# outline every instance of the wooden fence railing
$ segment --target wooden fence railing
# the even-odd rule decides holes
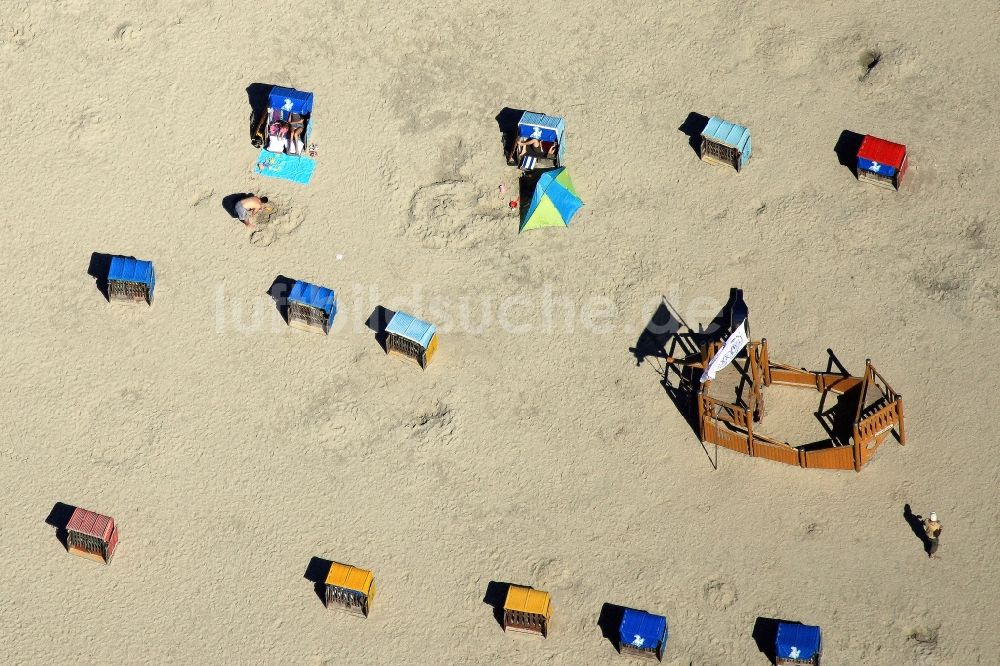
[[[880,374],[867,361],[865,375],[861,377],[827,372],[813,372],[769,361],[766,340],[761,340],[748,351],[754,383],[773,384],[812,387],[821,392],[845,393],[860,386],[859,399],[850,444],[811,450],[803,450],[754,432],[754,415],[751,410],[708,396],[703,387],[698,397],[698,415],[702,441],[755,457],[807,468],[860,471],[893,428],[897,430],[901,444],[905,444],[902,396],[894,391]],[[882,391],[872,406],[876,411],[862,416],[870,390]],[[712,350],[705,349],[706,362]]]
[[[854,458],[855,445],[835,447],[810,451],[804,451],[760,434],[753,433],[737,428],[728,422],[706,419],[702,426],[702,440],[742,454],[800,467],[815,469],[849,470],[856,469]]]

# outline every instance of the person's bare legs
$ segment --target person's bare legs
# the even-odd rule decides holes
[[[521,157],[527,154],[529,147],[535,152],[541,152],[542,145],[540,141],[536,139],[530,139],[521,143]]]
[[[515,145],[515,161],[519,162],[524,156],[526,152],[527,146],[526,142],[519,139]]]

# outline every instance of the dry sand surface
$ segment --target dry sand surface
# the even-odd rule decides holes
[[[995,0],[937,1],[545,3],[342,3],[6,1],[0,14],[0,68],[6,109],[0,200],[8,233],[3,244],[2,358],[5,407],[0,418],[0,655],[5,663],[588,664],[622,661],[596,624],[604,602],[665,613],[671,629],[665,664],[767,664],[751,635],[758,617],[797,620],[823,626],[826,664],[996,664],[1000,650],[996,429],[1000,150],[995,118],[1000,92],[1000,11]],[[718,471],[661,386],[655,365],[629,353],[662,294],[692,323],[708,321],[734,285],[745,288],[755,335],[768,337],[773,359],[820,370],[828,347],[856,374],[868,356],[906,400],[908,444],[887,442],[863,473],[804,470],[720,451]],[[496,115],[505,106],[565,115],[569,168],[586,205],[570,227],[517,234],[517,219],[496,186],[517,183],[501,154]],[[308,187],[252,176],[246,88],[256,82],[314,90],[319,166]],[[364,321],[376,305],[408,310],[441,324],[441,351],[426,373],[384,355]],[[898,194],[858,183],[833,150],[843,129],[909,144],[912,174]],[[116,516],[122,543],[108,568],[65,553],[45,519],[57,501]],[[342,312],[329,338],[288,330],[266,291],[279,274],[337,288]],[[380,592],[367,621],[325,610],[305,575],[314,556],[374,569]],[[490,580],[550,590],[556,614],[548,641],[504,635],[484,600]],[[742,174],[701,163],[679,128],[692,111],[745,123],[753,132],[754,158]],[[152,309],[108,305],[86,272],[93,252],[154,259],[159,283]],[[269,195],[288,212],[266,236],[252,238],[221,206],[222,197],[247,190]],[[905,504],[944,521],[940,561],[928,560],[902,513]]]

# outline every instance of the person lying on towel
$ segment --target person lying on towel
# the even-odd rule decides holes
[[[305,120],[303,116],[297,113],[292,113],[290,116],[290,121],[289,125],[290,129],[290,142],[293,144],[300,144],[304,130]]]
[[[270,152],[281,153],[285,151],[289,144],[287,139],[288,129],[283,123],[273,123],[269,128],[269,139],[267,149]]]

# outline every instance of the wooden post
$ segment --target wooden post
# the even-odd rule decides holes
[[[769,363],[769,356],[766,337],[761,339],[761,364],[764,376],[764,386],[770,386],[772,381]]]
[[[902,396],[897,393],[896,408],[896,412],[898,421],[899,439],[901,445],[905,445],[906,441],[904,422],[903,407]]]
[[[862,443],[860,439],[857,421],[852,427],[853,435],[853,450],[854,468],[856,472],[860,472],[862,466],[861,459]]]
[[[760,359],[759,350],[759,346],[756,346],[751,343],[748,350],[748,358],[750,363],[753,387],[754,404],[755,410],[754,416],[763,418],[763,400],[761,390],[761,371],[759,365]]]
[[[860,421],[865,401],[866,401],[868,389],[868,384],[871,380],[871,370],[870,359],[866,359],[866,365],[865,372],[863,376],[859,398],[859,402],[855,413],[854,424],[855,429]]]
[[[753,440],[753,416],[751,410],[748,408],[744,410],[746,422],[748,442],[748,453],[751,457],[755,457],[755,450]]]
[[[705,441],[704,413],[703,394],[703,389],[701,389],[696,396],[698,417],[699,437],[701,441]]]

